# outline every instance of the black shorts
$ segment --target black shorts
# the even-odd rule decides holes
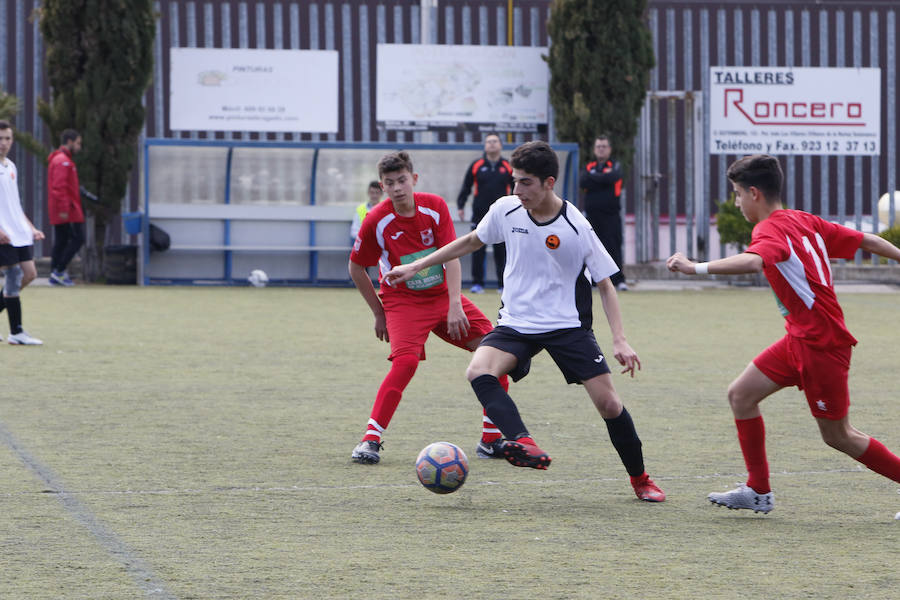
[[[21,262],[25,262],[33,259],[34,255],[34,249],[33,245],[18,247],[13,246],[9,244],[0,244],[0,267],[15,265]]]
[[[496,348],[514,355],[517,359],[517,366],[508,374],[517,382],[529,373],[532,357],[545,349],[557,365],[568,383],[579,383],[611,371],[592,331],[580,328],[563,329],[539,334],[523,334],[504,326],[498,326],[485,336],[480,344]]]

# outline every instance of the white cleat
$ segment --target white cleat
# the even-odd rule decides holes
[[[707,496],[710,502],[732,509],[748,509],[757,512],[767,513],[774,509],[774,496],[771,491],[765,494],[761,494],[744,484],[740,484],[738,488],[722,493],[711,493]]]
[[[10,345],[43,345],[43,341],[33,337],[23,330],[17,334],[12,334],[6,339]]]

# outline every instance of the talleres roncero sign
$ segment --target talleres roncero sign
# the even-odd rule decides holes
[[[710,68],[710,153],[740,155],[759,153],[778,155],[879,155],[881,148],[881,74],[878,68],[811,68],[714,66]]]

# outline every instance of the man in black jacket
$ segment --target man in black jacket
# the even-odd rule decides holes
[[[607,136],[602,134],[595,139],[594,150],[596,160],[588,163],[580,178],[579,186],[584,190],[583,209],[593,229],[621,271],[611,276],[611,281],[618,290],[624,291],[628,290],[623,270],[623,257],[622,253],[623,231],[620,213],[621,209],[620,198],[623,183],[621,166],[618,162],[611,160],[611,145]]]
[[[469,195],[474,191],[472,214],[472,227],[473,231],[492,205],[498,198],[512,194],[512,169],[508,161],[502,157],[502,143],[498,134],[490,133],[484,139],[484,155],[469,165],[457,201],[459,218],[464,219],[464,208]],[[472,254],[472,293],[483,293],[485,278],[486,248],[482,247]],[[503,288],[503,271],[505,267],[505,244],[493,244],[493,254],[499,288]]]

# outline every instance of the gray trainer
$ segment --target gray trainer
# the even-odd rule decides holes
[[[738,488],[722,493],[711,493],[707,496],[710,502],[732,509],[748,509],[757,512],[767,513],[774,509],[774,496],[771,491],[765,494],[761,494],[744,484],[740,484]]]
[[[502,438],[498,438],[497,440],[490,442],[480,441],[476,447],[476,457],[484,459],[504,458],[502,451],[504,442]]]
[[[17,334],[10,334],[7,340],[10,345],[42,345],[43,341],[37,338],[33,337],[23,330]]]
[[[379,450],[383,447],[379,442],[371,441],[361,441],[354,449],[351,455],[352,461],[363,464],[377,464],[380,460]]]

